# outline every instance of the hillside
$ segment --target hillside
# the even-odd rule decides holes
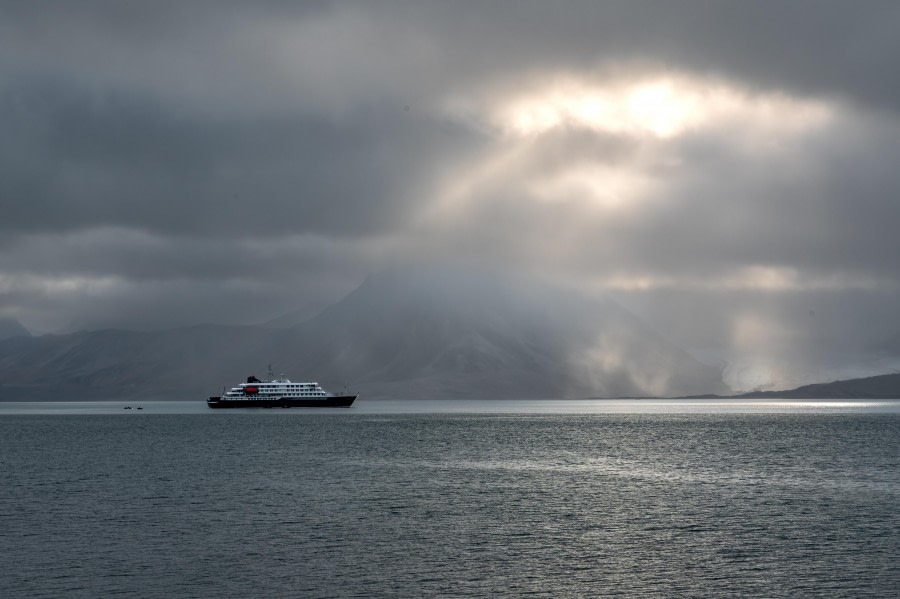
[[[611,299],[591,300],[560,289],[538,285],[532,281],[503,279],[486,274],[404,271],[373,276],[342,301],[286,333],[277,352],[290,365],[314,373],[327,384],[343,384],[350,372],[359,389],[376,395],[398,397],[566,397],[644,395],[677,390],[723,389],[719,370],[698,363],[685,352],[667,342]]]
[[[750,398],[820,399],[891,399],[900,398],[900,374],[887,374],[857,379],[842,380],[826,383],[805,385],[791,390],[746,393],[734,397]]]
[[[329,389],[340,390],[346,385],[368,397],[421,398],[457,397],[464,398],[599,397],[726,392],[718,370],[702,364],[649,329],[644,323],[610,299],[590,299],[533,282],[467,272],[392,271],[371,277],[347,297],[298,325],[280,329],[268,325],[237,327],[206,325],[154,332],[111,330],[0,340],[0,399],[96,398],[127,397],[198,399],[237,383],[250,374],[264,375],[267,362],[292,379],[316,379]]]
[[[16,337],[29,337],[32,335],[17,319],[5,317],[7,318],[0,318],[0,340]]]
[[[254,354],[266,354],[271,344],[272,332],[260,327],[232,327],[202,325],[157,332],[139,332],[119,330],[106,330],[10,339],[0,342],[0,400],[43,400],[72,398],[83,400],[139,397],[165,399],[190,399],[215,392],[223,382],[236,382],[236,372],[243,372]]]

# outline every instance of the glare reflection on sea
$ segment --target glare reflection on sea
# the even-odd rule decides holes
[[[476,400],[466,399],[444,400],[397,400],[360,398],[349,408],[236,409],[210,410],[203,400],[101,401],[27,402],[0,401],[0,416],[14,414],[137,414],[145,413],[174,414],[206,413],[220,415],[241,413],[268,414],[468,414],[637,414],[696,413],[700,414],[817,412],[822,413],[900,413],[900,399],[875,400],[855,399],[790,400],[784,399],[578,399]]]
[[[890,597],[900,585],[900,401],[581,400],[533,401],[360,401],[349,409],[210,410],[202,401],[0,404],[0,597],[521,597]]]

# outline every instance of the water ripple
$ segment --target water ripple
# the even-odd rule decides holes
[[[900,589],[900,519],[896,508],[900,491],[900,417],[896,414],[642,414],[531,414],[524,416],[443,414],[283,417],[233,414],[225,418],[196,414],[159,414],[139,420],[119,415],[22,415],[0,419],[0,553],[6,559],[0,577],[0,597],[192,596],[205,597],[289,596],[342,597],[500,596],[721,597],[886,597]]]

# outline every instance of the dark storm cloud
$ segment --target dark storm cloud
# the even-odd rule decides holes
[[[292,309],[301,297],[320,304],[348,290],[368,272],[405,261],[486,263],[619,293],[648,319],[691,348],[717,344],[755,357],[767,338],[785,361],[792,348],[812,356],[813,340],[870,336],[898,299],[900,241],[892,229],[900,217],[900,179],[895,164],[900,146],[900,5],[888,2],[599,2],[594,1],[481,3],[419,2],[0,2],[0,316],[18,316],[37,331],[69,326],[152,325],[209,320],[252,322]],[[639,86],[669,81],[709,118],[679,129],[676,117],[644,114],[645,123],[598,123],[578,112],[597,95],[628,105]],[[532,131],[513,121],[521,98],[537,105]],[[819,305],[835,317],[809,331],[803,305]]]
[[[356,276],[363,276],[374,264],[369,264],[357,254],[365,251],[365,243],[316,235],[263,239],[255,241],[221,236],[215,239],[158,237],[128,229],[94,229],[88,232],[62,236],[55,234],[21,236],[11,242],[0,257],[0,267],[4,272],[23,275],[32,274],[53,277],[124,277],[137,282],[149,282],[185,279],[194,281],[247,280],[284,277],[292,280],[299,276],[318,276],[333,269],[339,272],[354,271],[355,264],[364,270],[355,272]],[[28,256],[27,263],[21,263],[19,256]]]
[[[440,151],[440,142],[451,142],[446,132],[397,108],[376,108],[339,123],[307,116],[267,116],[221,119],[183,112],[156,101],[121,92],[89,95],[73,84],[19,83],[1,99],[5,159],[0,167],[0,192],[7,217],[0,226],[14,232],[81,229],[92,226],[127,226],[161,233],[234,236],[312,232],[345,235],[375,232],[401,224],[411,199],[405,192],[417,176],[419,162]]]
[[[98,82],[117,77],[136,85],[185,84],[185,68],[205,68],[191,73],[207,90],[230,89],[241,100],[275,101],[266,91],[239,85],[268,70],[279,36],[308,34],[314,26],[332,37],[297,44],[300,48],[317,50],[314,61],[335,69],[333,80],[341,80],[348,68],[355,76],[377,68],[365,81],[375,95],[383,93],[377,82],[413,97],[526,70],[593,67],[603,61],[643,61],[752,81],[761,86],[788,89],[810,94],[848,97],[895,109],[900,105],[900,83],[892,76],[900,46],[896,32],[900,19],[900,8],[894,2],[799,0],[777,4],[713,1],[638,2],[622,0],[598,3],[593,1],[488,3],[475,7],[458,3],[428,2],[270,2],[56,3],[52,7],[26,2],[4,3],[3,29],[10,51],[0,62],[8,69],[52,69]],[[353,81],[315,82],[327,89],[353,89]],[[281,83],[270,79],[268,91],[280,90]],[[310,56],[295,56],[297,63],[305,65]],[[364,45],[378,40],[380,48]],[[173,88],[168,93],[186,93]]]
[[[654,239],[658,242],[633,248],[639,253],[626,260],[630,264],[645,260],[663,271],[724,266],[733,268],[747,263],[781,265],[826,272],[834,270],[881,275],[900,280],[900,265],[894,257],[900,254],[900,241],[891,231],[900,218],[900,203],[895,200],[900,181],[893,159],[900,151],[900,126],[897,122],[851,123],[814,135],[789,154],[774,152],[765,158],[745,159],[729,150],[728,133],[722,132],[707,140],[688,140],[679,154],[684,161],[698,165],[701,170],[679,180],[672,180],[666,191],[670,201],[665,208],[652,212],[638,223],[641,231],[627,231],[638,239]]]
[[[534,56],[549,56],[548,62],[589,65],[599,59],[645,60],[751,82],[760,87],[791,90],[805,94],[853,98],[896,110],[900,105],[900,82],[886,74],[894,71],[900,50],[900,41],[895,33],[900,22],[900,8],[895,3],[867,1],[852,4],[840,1],[798,0],[773,4],[707,0],[687,2],[584,2],[566,5],[567,10],[545,3],[536,3],[522,11],[519,6],[508,7],[498,19],[482,19],[483,27],[509,32],[495,47]]]

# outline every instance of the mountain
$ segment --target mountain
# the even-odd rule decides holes
[[[15,337],[30,337],[31,333],[17,320],[13,318],[5,317],[0,319],[0,340]]]
[[[825,383],[805,385],[791,390],[759,392],[753,392],[735,396],[739,398],[773,398],[796,399],[895,399],[900,398],[900,374],[895,373],[855,379],[841,380]]]
[[[486,273],[402,270],[370,277],[353,293],[315,317],[286,332],[275,352],[288,363],[332,386],[351,380],[355,388],[369,395],[399,397],[564,397],[652,395],[686,389],[724,389],[719,369],[704,365],[670,344],[609,298],[596,300],[531,281]]]
[[[313,379],[336,392],[351,382],[351,390],[367,397],[422,398],[457,397],[464,398],[605,397],[726,392],[719,369],[702,364],[652,331],[632,314],[608,298],[592,299],[533,281],[482,273],[414,270],[396,270],[369,277],[357,290],[313,317],[285,330],[266,325],[237,327],[206,325],[155,332],[108,330],[30,338],[18,337],[0,341],[0,400],[65,398],[88,399],[139,397],[198,399],[237,383],[250,374],[264,374],[267,362],[294,380]]]
[[[267,328],[285,329],[299,325],[312,317],[327,307],[328,304],[308,303],[287,313],[259,324]]]
[[[249,365],[261,365],[261,360],[251,361],[255,354],[265,355],[271,345],[271,332],[261,327],[235,327],[201,325],[157,332],[139,332],[114,329],[27,338],[18,337],[0,342],[0,400],[63,399],[71,398],[84,400],[139,397],[165,399],[191,399],[215,392],[223,382],[233,383]]]

